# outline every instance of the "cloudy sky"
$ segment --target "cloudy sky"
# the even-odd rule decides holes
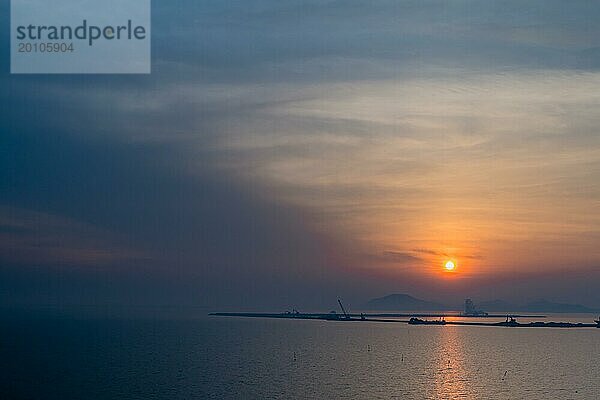
[[[332,308],[338,296],[357,306],[369,298],[397,292],[458,304],[466,295],[482,300],[501,298],[517,301],[541,298],[600,306],[600,113],[600,4],[589,1],[492,2],[364,1],[153,1],[151,76],[88,75],[9,75],[9,28],[2,29],[0,40],[0,301],[5,304],[196,305],[210,309]],[[9,27],[7,0],[0,4],[0,25]],[[444,261],[455,260],[456,272],[443,272]]]

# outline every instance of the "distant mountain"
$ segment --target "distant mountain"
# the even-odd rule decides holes
[[[542,299],[540,300],[528,303],[520,307],[521,311],[535,312],[564,313],[593,313],[599,311],[579,304],[575,304],[555,303]]]
[[[512,303],[502,300],[496,299],[498,300],[486,301],[475,304],[478,308],[487,312],[508,311],[514,311],[519,309],[520,307]]]
[[[448,310],[449,308],[441,304],[416,298],[406,294],[391,294],[384,297],[373,299],[368,302],[366,306],[369,310],[403,311],[429,311]]]
[[[502,300],[497,300],[481,302],[477,304],[477,307],[487,312],[503,312],[507,311],[512,312],[525,312],[548,313],[593,313],[599,311],[579,304],[555,303],[542,299],[522,305],[518,305]]]
[[[477,309],[490,313],[499,312],[510,312],[514,313],[521,312],[548,313],[595,313],[600,312],[600,309],[595,309],[579,304],[556,303],[543,299],[520,305],[503,300],[498,299],[490,301],[474,302]],[[391,294],[383,297],[370,300],[365,306],[367,310],[396,311],[445,311],[454,310],[457,308],[413,297],[407,294]]]

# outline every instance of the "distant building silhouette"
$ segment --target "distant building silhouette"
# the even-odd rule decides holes
[[[466,298],[468,299],[465,299],[464,311],[463,315],[468,316],[486,316],[489,314],[488,313],[481,310],[478,310],[475,306],[474,302],[470,298]]]

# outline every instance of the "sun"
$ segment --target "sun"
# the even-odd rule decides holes
[[[452,261],[450,260],[445,263],[444,268],[448,271],[454,271],[456,267],[455,263]]]

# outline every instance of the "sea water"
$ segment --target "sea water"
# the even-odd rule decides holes
[[[600,399],[600,329],[512,328],[464,326],[411,326],[399,323],[341,322],[228,318],[193,315],[170,317],[162,316],[104,316],[40,315],[3,318],[0,333],[0,398],[8,399],[394,399]],[[591,322],[592,316],[567,317],[553,316],[545,320],[571,320]]]

